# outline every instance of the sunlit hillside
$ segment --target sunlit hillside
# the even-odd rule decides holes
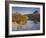
[[[18,24],[22,24],[22,25],[26,23],[28,19],[28,16],[23,15],[19,14],[14,14],[12,17],[12,22],[16,22]]]

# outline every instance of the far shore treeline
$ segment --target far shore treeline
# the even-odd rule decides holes
[[[29,19],[27,20],[31,20],[40,22],[40,14],[38,13],[35,13],[31,14],[25,14],[22,16],[28,16]],[[17,13],[13,13],[12,16],[12,20],[17,16],[21,16],[21,14]]]

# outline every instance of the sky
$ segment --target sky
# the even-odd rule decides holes
[[[30,7],[12,7],[12,12],[15,13],[17,12],[23,14],[32,14],[37,10],[40,14],[40,8]]]

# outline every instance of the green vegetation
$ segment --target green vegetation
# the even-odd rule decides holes
[[[28,21],[29,20],[35,20],[40,22],[40,14],[27,14],[25,15],[29,17]]]

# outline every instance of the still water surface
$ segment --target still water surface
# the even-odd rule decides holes
[[[29,31],[34,30],[40,30],[40,22],[36,21],[28,20],[26,24],[25,24],[23,28],[22,26],[22,28],[17,30],[16,28],[16,24],[13,24],[12,27],[12,31],[22,31],[31,30]]]

